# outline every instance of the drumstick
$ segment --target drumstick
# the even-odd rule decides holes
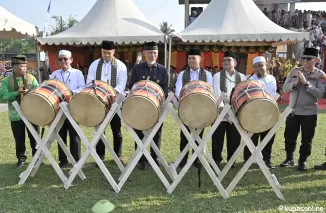
[[[95,95],[96,93],[96,87],[95,80],[92,80],[92,85],[94,93]]]

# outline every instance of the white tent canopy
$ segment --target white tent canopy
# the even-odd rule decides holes
[[[153,41],[158,42],[164,42],[165,35],[156,27],[150,23],[147,19],[131,0],[98,0],[88,13],[78,24],[67,30],[58,34],[44,38],[38,38],[38,41],[43,45],[47,44],[51,45],[53,44],[57,45],[61,44],[65,45],[67,44],[71,45],[76,44],[88,45],[99,44],[104,40],[112,40],[119,44],[126,43],[124,44],[135,43],[141,43]]]
[[[29,23],[17,17],[1,6],[0,7],[0,38],[17,38],[36,37],[38,33],[38,30],[36,26]]]
[[[304,32],[295,32],[285,29],[271,21],[255,4],[252,0],[212,0],[199,17],[185,29],[177,35],[184,42],[248,42],[263,41],[267,42],[290,41],[302,41],[305,39],[309,40],[309,34]]]

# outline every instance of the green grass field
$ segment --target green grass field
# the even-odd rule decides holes
[[[326,115],[322,111],[318,118],[318,125],[313,143],[313,151],[307,162],[310,169],[306,172],[299,172],[296,167],[288,168],[277,168],[273,170],[282,187],[282,192],[286,199],[285,201],[278,200],[274,192],[257,165],[252,165],[250,170],[244,176],[228,199],[223,199],[204,169],[202,172],[202,185],[199,190],[198,186],[197,171],[195,167],[191,168],[170,196],[152,168],[147,171],[140,171],[136,167],[119,194],[115,193],[99,168],[95,167],[93,159],[89,159],[83,170],[87,178],[84,182],[77,177],[73,186],[66,190],[47,160],[34,178],[29,177],[23,186],[17,185],[19,180],[18,176],[27,166],[17,169],[15,167],[16,160],[14,142],[7,113],[0,113],[0,206],[0,213],[25,213],[29,212],[44,213],[77,213],[90,212],[93,205],[101,199],[108,199],[117,206],[114,212],[167,212],[171,213],[186,212],[279,212],[278,206],[323,207],[326,213],[326,171],[314,171],[312,167],[325,161]],[[168,162],[173,162],[179,154],[179,129],[170,116],[164,123],[161,149]],[[284,124],[277,134],[273,149],[273,155],[272,159],[275,165],[279,165],[285,158],[283,133],[284,129]],[[123,156],[125,161],[129,160],[133,152],[134,144],[125,127],[122,128],[124,141],[123,148]],[[116,180],[120,173],[112,159],[107,152],[105,164]],[[243,161],[241,157],[237,162],[237,168],[230,171],[222,183],[225,189],[241,166]],[[57,145],[53,144],[51,150],[57,160]],[[31,151],[27,143],[28,163],[31,159]],[[92,129],[85,129],[88,137],[92,137]],[[110,131],[107,131],[108,139],[112,138]],[[295,155],[298,160],[298,148]],[[67,175],[69,168],[64,170]],[[209,151],[211,146],[209,141]]]

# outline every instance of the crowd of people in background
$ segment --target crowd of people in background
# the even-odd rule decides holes
[[[264,8],[263,13],[271,20],[275,23],[285,28],[289,29],[293,28],[298,29],[305,29],[310,28],[315,25],[316,26],[321,26],[325,28],[326,26],[326,12],[324,11],[299,10],[295,10],[295,12],[285,11],[286,10],[276,11],[277,10],[268,11],[267,8]]]
[[[284,82],[292,69],[297,67],[302,66],[299,59],[294,58],[290,58],[287,60],[286,58],[282,57],[273,57],[272,59],[268,61],[267,65],[267,69],[268,73],[274,76],[276,80],[279,84],[277,90],[277,92],[281,95],[280,98],[280,102],[282,99],[282,92],[281,88]],[[171,66],[170,85],[169,89],[174,92],[175,88],[175,83],[178,77],[178,74],[175,67]],[[206,66],[205,69],[210,72],[213,76],[220,71],[224,68],[216,66],[212,67]],[[322,69],[322,64],[320,63],[316,63],[316,68],[321,69]],[[248,80],[254,73],[253,71],[252,71],[251,75],[247,75]],[[188,67],[185,64],[183,71],[184,70]]]
[[[281,26],[281,27],[293,30],[307,31],[310,35],[310,40],[305,43],[305,47],[312,46],[310,47],[315,47],[320,50],[322,45],[326,43],[325,37],[324,33],[326,32],[326,11],[296,10],[293,12],[283,10],[279,11],[274,10],[268,11],[267,8],[264,8],[263,13],[271,20],[275,23]]]

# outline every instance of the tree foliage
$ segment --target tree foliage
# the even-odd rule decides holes
[[[168,25],[168,23],[166,22],[162,22],[160,25],[160,29],[164,34],[169,35],[175,32],[175,31],[176,30],[172,29],[172,25]]]
[[[36,42],[35,38],[18,39],[14,39],[10,38],[11,39],[0,39],[0,54],[11,53],[20,54],[35,53],[35,48]],[[54,21],[54,26],[52,26],[52,30],[51,35],[57,34],[70,28],[79,22],[78,21],[74,16],[73,16],[71,14],[67,20],[63,20],[61,16],[51,16]],[[38,35],[38,37],[42,37],[44,32],[40,31]]]
[[[52,30],[51,35],[57,34],[66,30],[72,27],[76,24],[78,23],[78,21],[74,16],[70,15],[68,19],[66,21],[62,19],[62,16],[51,16],[52,20],[54,20],[54,26],[52,26]]]
[[[35,52],[35,39],[33,38],[27,38],[25,39],[1,39],[0,42],[0,52],[3,53],[11,53],[22,54],[31,53]]]

